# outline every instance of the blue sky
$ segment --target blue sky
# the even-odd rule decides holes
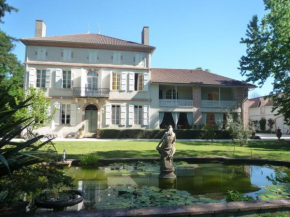
[[[7,3],[19,9],[18,13],[7,14],[4,19],[5,23],[0,25],[1,30],[14,37],[21,38],[34,37],[35,19],[42,19],[47,25],[47,36],[84,33],[88,32],[88,24],[92,33],[98,33],[99,27],[101,34],[141,43],[141,31],[144,25],[150,27],[150,45],[157,47],[152,58],[152,67],[171,68],[182,68],[193,69],[197,67],[209,68],[213,73],[240,80],[244,79],[238,70],[240,57],[245,53],[246,47],[240,43],[240,39],[245,36],[247,25],[255,13],[261,18],[264,13],[264,7],[263,0],[148,0],[144,1],[136,0],[42,0],[7,0]],[[261,88],[253,91],[248,95],[266,95],[273,89],[270,80]],[[22,43],[17,43],[14,52],[20,60],[24,62],[25,48]]]

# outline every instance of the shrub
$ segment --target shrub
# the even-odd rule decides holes
[[[273,126],[275,123],[275,121],[274,120],[270,118],[270,119],[267,120],[267,124],[269,128],[270,132],[271,130],[272,132]]]
[[[259,122],[260,127],[261,131],[265,131],[266,129],[266,119],[265,118],[261,118]]]
[[[253,197],[245,195],[237,191],[229,191],[231,190],[227,191],[226,201],[228,202],[237,201],[247,201],[254,200]]]
[[[100,138],[105,139],[127,139],[125,138],[132,139],[161,139],[164,134],[167,130],[154,130],[132,129],[120,130],[116,129],[105,129],[101,130]],[[177,139],[203,139],[205,138],[204,134],[204,130],[183,129],[173,130],[176,134]],[[215,133],[216,134],[215,138],[218,139],[231,139],[229,131],[221,130],[216,130]]]
[[[83,155],[81,158],[80,164],[81,166],[85,166],[92,165],[98,163],[99,159],[99,158],[96,153],[89,153],[91,154]]]

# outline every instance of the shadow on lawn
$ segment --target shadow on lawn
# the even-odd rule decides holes
[[[273,150],[280,151],[278,150],[290,151],[290,142],[288,141],[282,140],[280,141],[274,141],[256,142],[250,142],[247,146],[247,147],[252,148],[268,151],[269,150]]]

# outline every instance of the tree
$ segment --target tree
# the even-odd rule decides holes
[[[267,124],[270,130],[271,132],[273,128],[273,126],[275,123],[276,122],[272,119],[270,117],[267,121]]]
[[[264,0],[265,8],[268,13],[259,21],[258,16],[254,15],[248,26],[246,33],[246,38],[241,38],[241,43],[247,45],[246,55],[241,57],[240,62],[240,66],[241,74],[247,76],[246,82],[255,82],[261,87],[269,77],[273,77],[274,79],[273,89],[268,97],[272,97],[274,102],[273,111],[277,110],[277,115],[281,114],[284,115],[286,123],[290,124],[290,99],[289,101],[290,93],[290,24],[289,20],[290,14],[290,0]]]
[[[259,124],[261,131],[265,131],[266,129],[266,120],[263,116],[259,121]]]
[[[210,69],[204,69],[201,67],[197,67],[196,70],[201,70],[205,71],[210,72]]]

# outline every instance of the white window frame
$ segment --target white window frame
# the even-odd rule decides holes
[[[142,73],[135,73],[134,78],[134,91],[143,91],[144,89],[144,74]],[[140,85],[141,83],[141,87]]]
[[[61,108],[60,109],[61,115],[60,120],[61,118],[61,125],[70,125],[71,121],[71,105],[69,104],[61,104]],[[64,110],[64,114],[63,113]],[[64,115],[64,117],[62,116]]]
[[[178,93],[179,92],[174,89],[170,89],[166,91],[165,96],[166,99],[179,99]]]
[[[134,125],[142,125],[143,123],[143,106],[139,105],[134,105]]]
[[[118,125],[122,124],[121,123],[121,106],[116,104],[114,104],[113,106],[112,104],[111,111],[112,114],[111,119],[111,124]]]
[[[36,72],[36,87],[41,88],[45,88],[46,84],[46,69],[37,69]],[[39,74],[38,72],[40,72],[40,76]]]
[[[70,70],[63,70],[62,73],[63,76],[62,79],[63,77],[62,82],[62,88],[67,89],[71,89],[71,77],[72,75]]]
[[[121,72],[112,72],[112,90],[117,90],[117,91],[121,90]],[[114,87],[114,75],[116,75],[115,80],[116,80],[115,85]]]

